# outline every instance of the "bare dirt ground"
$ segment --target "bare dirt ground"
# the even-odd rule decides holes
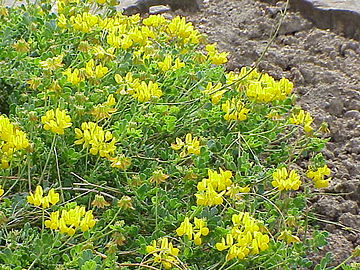
[[[327,252],[331,252],[333,256],[332,265],[336,265],[348,257],[353,249],[360,244],[360,63],[360,43],[325,30],[321,30],[316,28],[299,14],[289,11],[280,29],[279,34],[261,62],[259,68],[277,78],[285,77],[291,79],[295,84],[295,89],[302,107],[311,112],[317,125],[325,121],[329,126],[331,139],[323,153],[328,160],[328,165],[332,170],[333,181],[323,194],[319,194],[312,203],[320,226],[329,232],[328,243],[315,260],[317,260]],[[232,70],[253,64],[263,51],[281,17],[280,11],[284,9],[284,1],[273,5],[254,0],[208,0],[205,4],[201,12],[190,14],[179,13],[187,16],[203,33],[207,34],[209,42],[217,42],[220,49],[231,53],[227,68]]]

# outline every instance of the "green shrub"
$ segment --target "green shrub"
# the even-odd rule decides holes
[[[58,14],[51,13],[51,3],[44,1],[40,4],[0,9],[0,85],[7,94],[8,113],[0,116],[1,199],[0,204],[0,260],[2,269],[138,269],[298,269],[312,265],[305,257],[306,252],[324,244],[324,234],[313,230],[308,231],[308,199],[316,188],[327,187],[330,173],[320,152],[326,141],[315,128],[310,114],[296,106],[292,83],[285,78],[278,80],[248,67],[236,72],[227,72],[223,65],[227,60],[227,53],[217,51],[216,44],[206,44],[205,39],[190,23],[178,16],[170,20],[158,15],[141,18],[137,15],[128,17],[116,12],[108,1],[57,1]],[[299,161],[306,161],[308,167],[302,168]]]

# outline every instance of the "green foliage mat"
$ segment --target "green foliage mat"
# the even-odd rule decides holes
[[[330,171],[319,151],[324,147],[326,127],[315,129],[311,115],[296,106],[292,83],[286,79],[277,80],[250,67],[228,73],[223,65],[227,60],[227,53],[217,51],[216,44],[208,44],[191,23],[180,17],[169,20],[159,15],[142,18],[137,15],[127,17],[115,11],[113,1],[84,1],[62,0],[56,2],[57,14],[51,13],[52,3],[46,1],[16,8],[0,7],[0,88],[1,96],[0,135],[0,269],[292,269],[309,268],[311,263],[306,257],[306,252],[316,252],[317,247],[325,244],[325,235],[309,226],[309,199],[316,193],[316,189],[328,186]]]

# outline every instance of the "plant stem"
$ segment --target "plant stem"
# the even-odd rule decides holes
[[[56,133],[53,138],[52,144],[51,145],[50,150],[47,157],[46,162],[41,175],[39,180],[38,185],[41,183],[45,174],[46,169],[49,161],[52,150],[54,148],[56,140]]]

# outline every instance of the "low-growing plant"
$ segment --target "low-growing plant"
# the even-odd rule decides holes
[[[114,7],[116,1],[98,1],[58,0],[55,5],[57,13],[50,12],[54,6],[50,1],[13,8],[0,7],[0,85],[6,96],[0,119],[0,227],[0,269],[273,269],[296,269],[311,267],[305,254],[324,244],[325,234],[309,226],[309,200],[316,188],[328,187],[331,173],[319,151],[324,147],[323,129],[315,129],[311,115],[297,106],[292,82],[284,78],[277,80],[250,67],[228,73],[223,65],[227,60],[228,53],[218,51],[215,44],[207,44],[204,37],[184,18],[176,16],[169,20],[159,14],[146,17],[121,15]]]

